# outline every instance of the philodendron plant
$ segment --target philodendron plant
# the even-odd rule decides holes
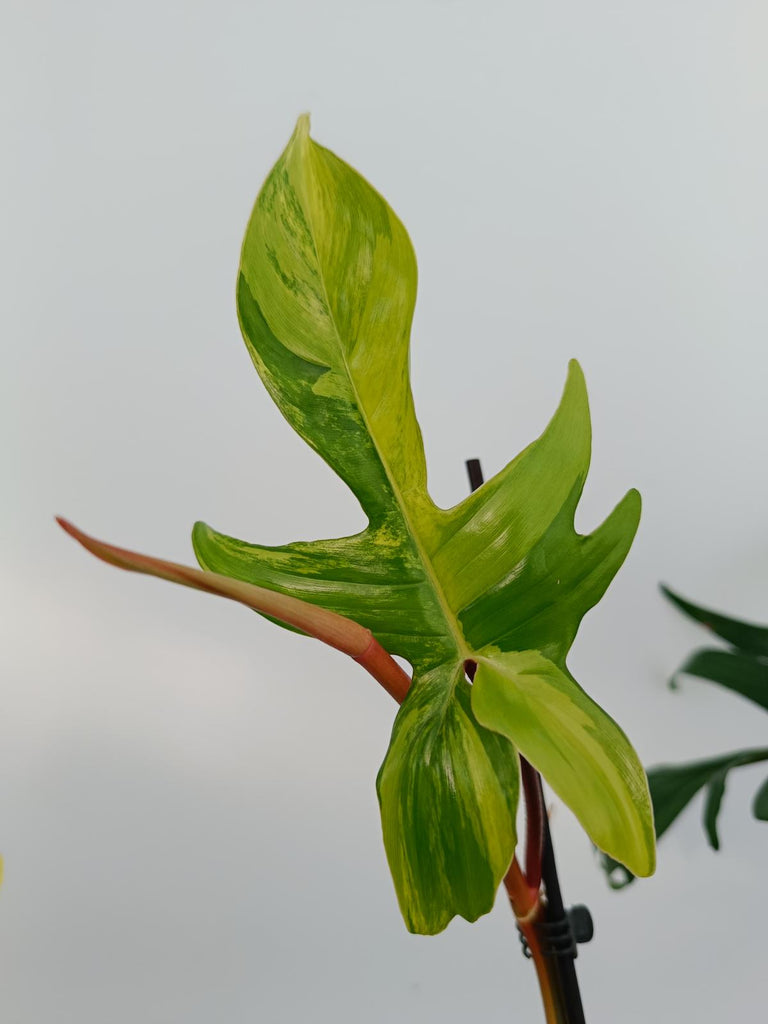
[[[641,877],[654,871],[655,845],[652,812],[644,769],[621,728],[578,686],[565,661],[583,614],[599,601],[626,556],[638,525],[641,498],[630,490],[601,526],[586,537],[575,532],[574,517],[590,460],[590,423],[584,379],[578,364],[571,362],[561,403],[544,433],[482,487],[450,510],[438,508],[428,494],[424,451],[409,381],[409,337],[418,281],[414,253],[406,230],[382,197],[352,168],[310,138],[308,117],[303,117],[256,199],[242,249],[236,300],[242,332],[257,371],[285,418],[352,490],[368,519],[367,528],[354,536],[269,547],[234,539],[200,522],[191,538],[202,571],[142,556],[95,541],[65,522],[65,528],[105,561],[235,599],[290,628],[312,635],[358,659],[402,704],[377,781],[384,843],[401,911],[409,931],[436,934],[457,914],[472,922],[490,910],[504,876],[520,910],[525,888],[515,890],[520,755],[539,770],[599,848]],[[411,679],[391,657],[398,654],[412,666]],[[519,917],[531,912],[535,893]]]

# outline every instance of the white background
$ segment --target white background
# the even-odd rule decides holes
[[[262,544],[345,533],[363,526],[355,500],[281,419],[248,361],[235,321],[234,286],[240,241],[254,196],[303,109],[313,112],[313,133],[381,189],[411,231],[421,269],[411,368],[435,500],[452,505],[466,493],[463,459],[478,455],[490,475],[540,432],[558,402],[569,357],[580,358],[590,387],[595,434],[593,468],[576,524],[591,530],[632,484],[644,494],[644,517],[635,547],[602,605],[587,616],[569,662],[577,678],[624,725],[647,764],[766,744],[766,718],[744,701],[695,680],[673,695],[664,682],[701,635],[660,598],[662,578],[691,598],[758,620],[768,620],[766,337],[768,9],[761,1],[443,2],[50,2],[6,0],[0,42],[2,133],[2,391],[0,837],[7,875],[0,899],[0,1013],[7,1024],[467,1021],[540,1021],[537,990],[504,902],[474,927],[455,921],[440,938],[410,937],[401,923],[383,853],[374,787],[395,707],[352,662],[222,601],[109,569],[90,558],[53,525],[54,512],[122,545],[190,563],[189,529],[195,518]],[[764,1008],[767,827],[750,819],[749,803],[765,772],[758,765],[729,779],[717,856],[704,843],[698,802],[661,843],[657,877],[616,895],[607,889],[587,841],[565,808],[554,806],[553,825],[566,900],[590,905],[598,932],[578,961],[589,1024],[756,1019]]]

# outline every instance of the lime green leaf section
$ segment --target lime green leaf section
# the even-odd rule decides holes
[[[367,528],[354,536],[268,547],[237,540],[198,522],[192,536],[199,563],[206,569],[314,603],[365,625],[389,652],[407,659],[414,668],[413,684],[395,724],[392,741],[380,773],[379,792],[386,849],[404,918],[414,931],[435,932],[457,913],[471,920],[487,910],[515,851],[514,813],[517,796],[517,752],[502,728],[485,729],[474,717],[464,677],[464,664],[492,645],[500,654],[485,653],[488,666],[505,653],[536,650],[565,673],[565,659],[583,614],[598,601],[626,556],[639,520],[640,498],[632,490],[594,534],[579,536],[572,523],[589,465],[591,437],[586,389],[580,367],[571,362],[561,404],[543,434],[481,488],[449,511],[437,508],[428,495],[424,452],[409,381],[409,338],[416,293],[416,263],[407,232],[382,197],[353,169],[310,138],[308,120],[303,118],[256,200],[243,245],[237,296],[241,328],[255,367],[286,419],[352,489],[368,519]],[[650,814],[643,771],[622,746],[614,751],[646,825],[623,835],[628,809],[610,802],[603,810],[608,851],[647,867]],[[566,722],[542,703],[537,708],[541,745],[556,751],[570,735]],[[578,769],[586,792],[604,793],[595,760],[588,758]],[[567,794],[580,806],[583,801],[570,787]],[[499,662],[505,685],[515,685]]]
[[[538,769],[561,799],[569,806],[595,844],[625,864],[635,875],[649,876],[655,868],[655,846],[650,801],[643,769],[631,745],[617,724],[563,671],[537,651],[504,653],[492,651],[479,658],[472,693],[472,706],[479,722],[512,740],[526,758]],[[547,733],[541,726],[547,722]]]

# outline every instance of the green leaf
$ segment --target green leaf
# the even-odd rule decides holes
[[[693,653],[677,671],[676,675],[685,674],[713,681],[751,700],[768,711],[768,665],[752,656],[733,652],[714,649],[703,649]]]
[[[507,736],[546,778],[556,793],[569,806],[595,844],[612,855],[636,875],[646,876],[653,872],[655,847],[649,797],[641,764],[622,730],[570,677],[536,651],[506,653],[494,651],[479,659],[472,692],[472,706],[480,723]],[[554,744],[548,732],[556,737]]]
[[[684,599],[662,584],[660,590],[683,612],[743,652],[768,657],[768,627],[744,622],[694,604]]]
[[[395,722],[390,750],[377,779],[384,838],[403,916],[410,931],[431,935],[442,930],[456,912],[471,921],[492,908],[499,879],[510,865],[509,840],[514,833],[518,788],[518,763],[505,740],[479,727],[470,708],[467,682],[457,678],[446,685],[442,666],[426,674],[407,710],[403,709]],[[424,813],[429,815],[430,828],[424,828]]]
[[[652,870],[653,838],[645,775],[625,739],[571,681],[564,663],[583,614],[599,600],[627,554],[639,522],[640,497],[632,490],[598,529],[584,537],[574,530],[574,514],[588,471],[591,437],[586,389],[580,367],[571,363],[561,404],[542,436],[477,491],[449,511],[438,508],[428,495],[424,452],[409,382],[409,338],[416,293],[416,262],[406,230],[381,196],[352,168],[310,139],[308,119],[303,117],[257,198],[243,244],[237,295],[240,325],[254,365],[285,418],[351,488],[369,521],[365,530],[352,537],[267,547],[236,540],[198,522],[192,536],[202,568],[321,606],[366,626],[385,649],[413,664],[413,684],[400,711],[378,781],[386,851],[405,918],[413,931],[438,932],[456,913],[470,920],[487,911],[514,854],[518,756],[508,721],[490,715],[491,732],[476,720],[464,675],[464,664],[479,657],[502,705],[505,686],[515,702],[519,680],[504,657],[535,651],[552,666],[552,700],[531,701],[530,720],[537,719],[539,764],[555,773],[561,792],[610,852],[643,871]],[[594,744],[568,722],[564,708],[577,707],[595,726]],[[560,750],[585,759],[572,764],[576,787],[562,779]],[[583,794],[609,798],[601,808],[587,809]],[[559,692],[561,675],[571,687]]]
[[[756,819],[768,821],[768,779],[766,779],[756,794],[753,803],[753,814]]]

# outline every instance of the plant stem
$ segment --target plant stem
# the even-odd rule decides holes
[[[521,776],[526,813],[526,837],[525,876],[529,886],[538,890],[542,880],[542,866],[545,842],[546,825],[547,821],[540,775],[526,759],[520,756]]]
[[[185,586],[231,599],[295,627],[350,656],[370,672],[390,695],[401,703],[410,685],[410,678],[376,640],[370,630],[341,615],[297,598],[215,573],[186,566],[123,549],[89,536],[64,519],[56,517],[60,526],[95,556],[119,568],[165,579]]]
[[[568,1024],[562,1001],[558,993],[557,979],[554,974],[555,964],[551,957],[547,957],[543,951],[536,926],[543,916],[544,908],[538,888],[534,889],[527,882],[515,857],[504,881],[512,909],[515,914],[518,927],[526,941],[537,974],[545,1016],[546,1024]]]

